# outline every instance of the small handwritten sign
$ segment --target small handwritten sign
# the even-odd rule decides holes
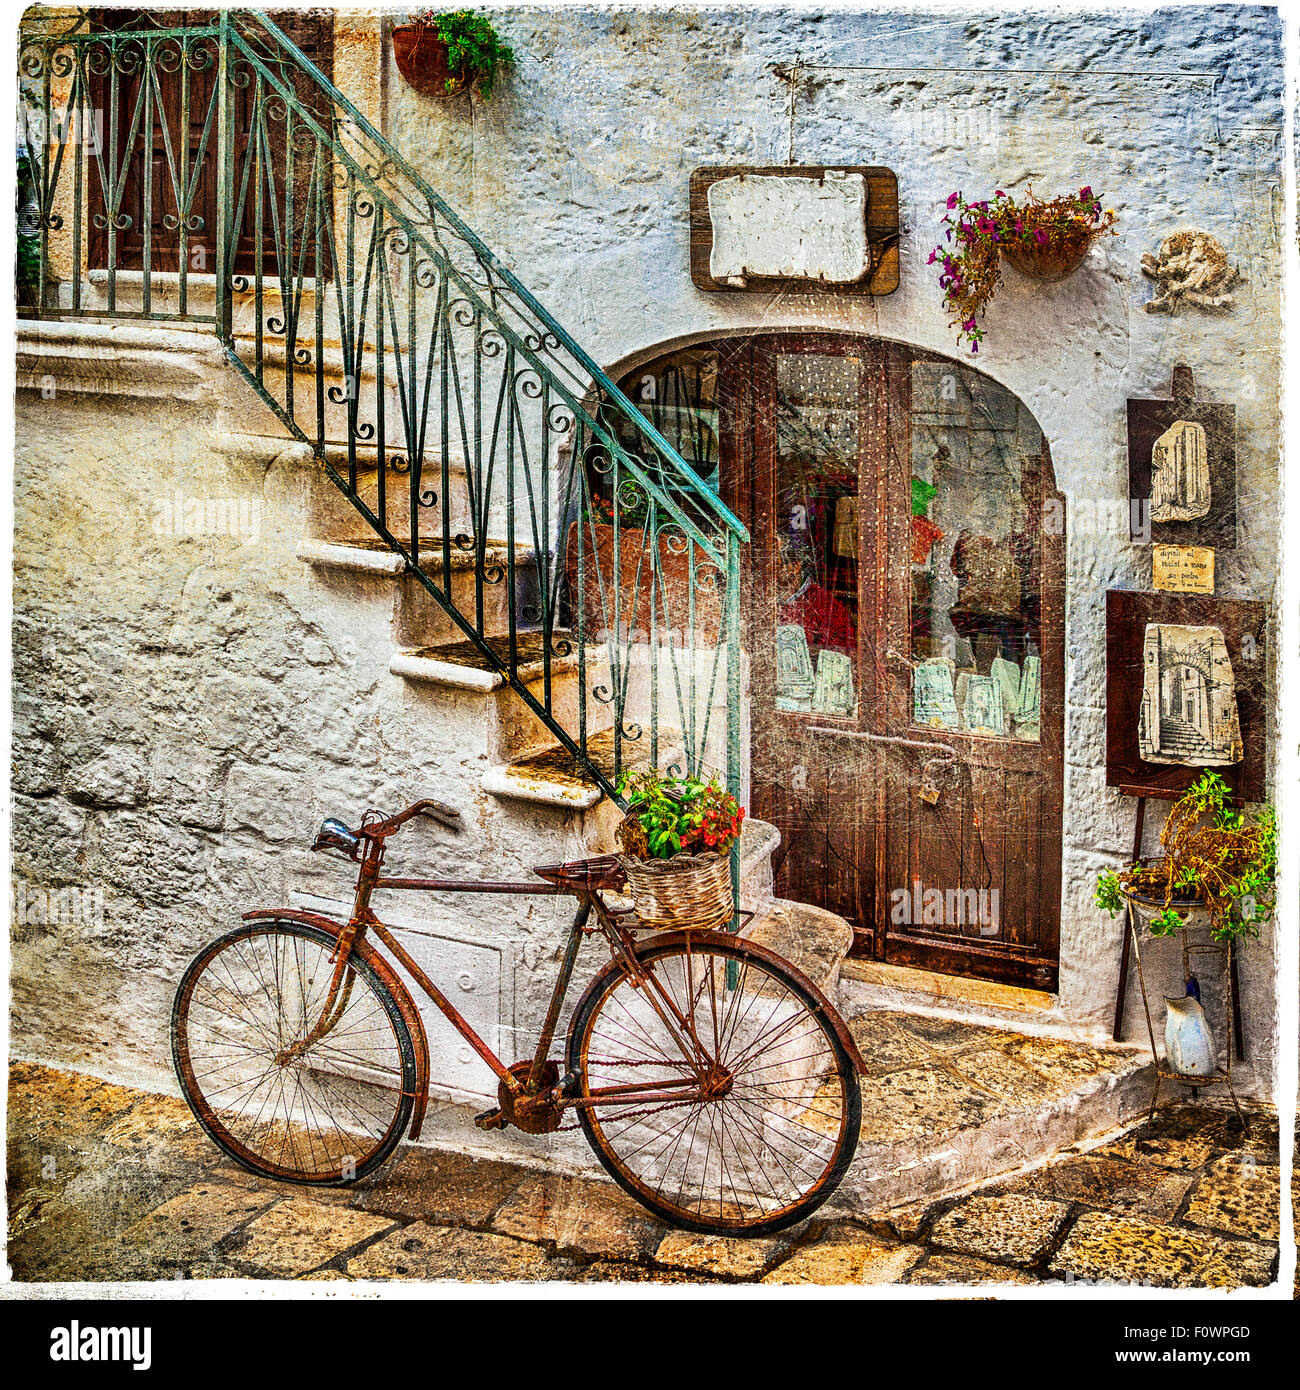
[[[1164,592],[1214,594],[1214,578],[1215,550],[1205,547],[1156,544],[1152,547],[1153,561],[1153,589]]]

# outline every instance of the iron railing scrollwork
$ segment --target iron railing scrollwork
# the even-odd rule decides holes
[[[348,499],[366,536],[380,537],[483,659],[501,674],[573,762],[611,796],[622,772],[636,764],[720,774],[740,792],[744,658],[740,648],[739,571],[745,528],[644,415],[314,63],[264,13],[241,9],[193,26],[25,34],[20,46],[24,139],[33,166],[44,316],[174,318],[212,322],[231,362]]]

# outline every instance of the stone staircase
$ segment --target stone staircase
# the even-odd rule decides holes
[[[1186,758],[1195,758],[1211,752],[1210,745],[1198,729],[1189,722],[1176,717],[1162,716],[1160,720],[1160,749],[1163,754]]]

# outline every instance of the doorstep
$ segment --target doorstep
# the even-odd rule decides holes
[[[856,958],[843,961],[840,974],[840,1002],[846,1013],[866,1009],[895,1008],[915,1013],[1037,1029],[1043,1026],[1060,1028],[1064,1023],[1057,995],[1038,990]]]

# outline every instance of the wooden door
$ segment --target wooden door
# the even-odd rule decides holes
[[[778,894],[830,908],[854,924],[855,953],[905,965],[1050,989],[1056,986],[1059,928],[1063,730],[1063,510],[1042,434],[1023,405],[997,384],[961,364],[846,335],[768,336],[752,339],[723,355],[723,489],[752,528],[745,637],[751,657],[752,809],[783,832],[775,863]]]
[[[783,839],[774,859],[778,894],[827,907],[867,931],[873,919],[875,833],[867,811],[872,794],[874,749],[857,735],[870,728],[878,689],[874,571],[878,453],[884,407],[882,348],[866,339],[812,335],[758,337],[725,357],[722,390],[726,402],[745,401],[722,412],[725,476],[744,481],[732,499],[748,519],[753,539],[748,555],[746,636],[751,659],[751,802],[753,814],[778,826]]]
[[[143,64],[127,64],[117,80],[117,128],[105,117],[104,139],[117,145],[108,170],[125,169],[120,211],[126,220],[116,234],[116,269],[143,269],[146,220],[149,225],[149,262],[152,272],[177,272],[181,247],[178,190],[193,187],[185,246],[190,273],[214,274],[217,201],[216,41],[211,40],[188,66],[170,57],[151,68],[157,83],[142,95]],[[254,274],[260,254],[264,275],[277,274],[276,223],[285,243],[285,173],[294,181],[293,265],[286,262],[285,273],[295,272],[302,256],[305,275],[314,273],[315,242],[308,205],[312,157],[304,142],[288,156],[284,146],[284,117],[278,114],[265,124],[274,138],[268,167],[257,150],[247,181],[242,178],[254,129],[252,84],[233,87],[237,204],[241,182],[245,184],[234,270],[241,275]],[[329,78],[332,74],[333,12],[319,10],[277,11],[275,23]],[[145,31],[212,24],[217,12],[108,10],[97,21],[105,30]],[[109,254],[104,192],[98,163],[90,161],[90,268],[106,268]],[[312,81],[289,69],[285,74],[300,102],[328,128],[328,103]],[[111,77],[104,73],[96,78],[97,106],[109,110]],[[257,234],[257,185],[260,180],[263,195],[262,230]],[[328,163],[323,178],[329,187]]]

